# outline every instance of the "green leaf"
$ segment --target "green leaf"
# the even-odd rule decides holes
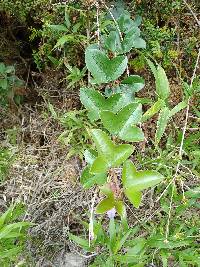
[[[15,67],[11,65],[12,66],[7,66],[6,69],[6,73],[11,74],[9,73],[14,73],[15,71]]]
[[[109,183],[105,184],[104,185],[100,187],[101,192],[109,198],[113,199],[114,201],[114,195]]]
[[[136,256],[136,255],[140,254],[144,247],[145,247],[146,241],[144,238],[137,238],[133,241],[135,241],[135,245],[133,247],[129,248],[126,255],[132,256]]]
[[[11,219],[13,210],[14,210],[14,206],[12,205],[5,211],[6,212],[2,214],[0,218],[0,229],[2,228],[5,223]]]
[[[93,173],[102,173],[106,172],[109,167],[110,166],[108,161],[103,157],[105,156],[100,156],[96,158],[92,165],[90,170],[92,174]]]
[[[82,103],[89,112],[88,115],[92,122],[93,121],[98,120],[100,117],[100,111],[105,110],[107,110],[116,111],[116,107],[122,96],[120,95],[122,94],[117,94],[113,95],[106,99],[104,97],[101,93],[96,90],[92,89],[85,88],[81,88],[80,91],[80,99]]]
[[[169,238],[167,242],[166,243],[166,238],[163,236],[159,235],[148,239],[147,244],[152,248],[167,249],[171,249],[183,247],[188,245],[192,243],[194,241],[187,239],[189,240],[178,240],[174,238]]]
[[[0,88],[3,88],[1,89],[6,90],[8,86],[8,80],[6,79],[1,79],[0,82]]]
[[[104,199],[98,204],[96,208],[96,212],[97,214],[101,214],[106,212],[112,209],[112,207],[113,209],[115,205],[114,200],[113,198],[106,198]]]
[[[156,90],[159,97],[164,100],[168,98],[170,94],[169,83],[168,79],[164,70],[160,65],[158,65],[157,70],[156,86]]]
[[[165,102],[161,99],[157,99],[159,100],[155,102],[153,106],[152,106],[143,114],[142,121],[144,122],[148,120],[148,119],[152,117],[158,112],[159,112],[160,109],[165,106]]]
[[[133,152],[133,148],[132,146],[128,144],[116,145],[110,140],[106,133],[101,130],[97,129],[95,129],[90,132],[95,143],[98,153],[98,157],[93,163],[91,167],[91,172],[98,173],[105,169],[105,165],[107,169],[111,167],[117,167],[123,163]],[[98,168],[97,164],[103,165],[103,167],[99,166]]]
[[[92,174],[90,171],[90,166],[87,166],[82,172],[81,176],[80,181],[83,186],[83,188],[88,189],[92,187],[92,186],[96,184],[99,185],[103,185],[107,180],[107,174],[105,173]]]
[[[96,46],[92,45],[86,49],[85,57],[86,65],[88,69],[91,73],[95,80],[95,83],[107,83],[111,81],[113,81],[119,78],[124,72],[127,66],[128,61],[127,57],[123,56],[118,56],[112,59],[108,59],[110,58],[106,55],[106,53],[100,50],[96,47]]]
[[[132,103],[123,108],[123,109],[116,114],[110,111],[102,111],[100,114],[101,119],[104,126],[110,133],[118,136],[123,140],[132,142],[136,142],[144,140],[144,135],[141,129],[135,126],[132,125],[137,124],[141,121],[142,115],[142,106],[143,105],[139,104]]]
[[[168,107],[164,107],[160,112],[159,117],[157,123],[157,128],[155,138],[156,145],[158,145],[164,133],[167,126],[167,124],[170,118],[170,111]]]
[[[130,14],[127,12],[123,12],[117,20],[118,26],[119,24],[120,31],[125,33],[131,30],[133,27],[138,26],[139,26],[138,24],[133,21],[130,17]]]
[[[126,208],[123,202],[123,201],[118,200],[116,201],[115,202],[115,208],[117,212],[120,216],[121,218],[125,218],[126,216]]]
[[[141,203],[142,197],[142,193],[134,190],[135,189],[129,188],[127,189],[125,189],[124,192],[127,197],[131,203],[132,203],[134,207],[138,208]]]
[[[141,171],[137,171],[135,167],[131,161],[126,161],[123,168],[122,175],[122,181],[124,189],[125,194],[133,205],[137,208],[138,208],[141,202],[142,196],[141,191],[150,187],[154,186],[164,179],[162,175],[155,171],[147,171],[149,170]]]
[[[146,60],[153,74],[155,79],[157,79],[157,70],[154,64],[153,64],[147,57]]]
[[[123,51],[125,53],[129,52],[133,47],[136,48],[146,48],[146,42],[141,38],[140,37],[140,31],[138,27],[134,27],[126,34],[124,39],[122,43]]]
[[[54,25],[50,24],[52,25],[48,25],[49,28],[55,31],[62,32],[67,32],[68,30],[66,26],[62,24],[58,25]]]
[[[86,240],[77,236],[73,235],[74,234],[69,234],[69,239],[70,239],[80,246],[84,249],[88,251],[89,250],[90,250],[89,244],[88,240]]]
[[[121,32],[126,32],[130,30],[131,28],[135,26],[133,21],[130,17],[130,14],[128,12],[124,12],[124,9],[123,11],[119,10],[121,11],[119,12],[123,14],[119,14],[118,17],[117,22]]]
[[[122,49],[121,44],[121,42],[119,34],[117,31],[111,31],[108,36],[108,37],[105,38],[104,44],[107,50],[109,50],[113,52],[113,53]]]
[[[187,107],[187,103],[184,101],[183,101],[179,103],[170,111],[170,117],[174,116],[174,115],[183,109]]]
[[[115,222],[114,218],[111,218],[109,222],[109,235],[110,239],[109,241],[110,241],[109,243],[111,251],[114,252],[114,248],[116,243],[116,229]]]
[[[159,65],[158,64],[157,69],[154,65],[150,60],[146,59],[148,64],[152,71],[154,75],[156,84],[156,90],[157,94],[162,100],[166,100],[169,96],[170,94],[169,82],[165,72],[163,68]]]
[[[123,168],[122,177],[123,186],[126,188],[130,188],[135,191],[141,191],[148,188],[156,185],[164,179],[163,175],[162,175],[156,171],[145,170],[143,171],[137,171],[135,167],[131,161],[129,160],[127,161],[126,161]]]
[[[86,37],[83,35],[76,35],[76,39],[75,36],[72,34],[66,34],[68,35],[64,35],[60,38],[58,40],[55,46],[54,45],[54,49],[58,48],[59,47],[63,47],[65,43],[70,42],[79,43],[80,41],[84,41]]]
[[[130,75],[121,82],[122,85],[127,85],[125,86],[133,90],[131,91],[134,92],[134,93],[139,91],[144,87],[145,83],[144,79],[141,77],[137,75]],[[124,92],[122,93],[125,93],[125,89]]]
[[[6,71],[6,67],[4,63],[0,62],[0,74],[4,74]]]
[[[60,38],[59,38],[55,46],[54,45],[54,49],[59,47],[59,46],[63,47],[65,43],[71,40],[71,39],[70,35],[64,35]]]
[[[22,251],[23,247],[19,246],[18,247],[12,248],[4,251],[0,251],[0,259],[4,259],[8,258],[8,259],[12,258],[12,259],[16,256]]]
[[[117,254],[121,249],[132,232],[132,229],[129,229],[128,231],[124,233],[122,238],[118,241],[115,243],[114,252],[114,254]]]
[[[134,48],[138,48],[139,49],[140,48],[145,49],[146,48],[146,44],[145,40],[139,37],[137,38],[133,41],[133,44],[132,44]]]
[[[10,238],[9,237],[10,232],[11,232],[17,229],[18,230],[19,230],[23,227],[30,227],[28,226],[33,225],[29,222],[16,222],[18,223],[14,223],[4,226],[6,227],[1,228],[0,233],[0,239],[6,238]]]
[[[106,96],[110,96],[114,94],[121,94],[121,99],[120,97],[119,101],[115,107],[115,111],[113,110],[114,114],[115,113],[123,108],[129,104],[138,102],[135,97],[135,93],[142,89],[144,86],[144,79],[141,77],[137,75],[130,75],[130,76],[126,78],[122,81],[120,85],[113,88],[106,88],[105,93]]]
[[[91,149],[89,150],[90,149],[86,150],[85,149],[84,155],[85,161],[89,164],[91,165],[94,161],[98,155],[96,151]]]

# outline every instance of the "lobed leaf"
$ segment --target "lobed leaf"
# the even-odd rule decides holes
[[[142,106],[141,104],[131,103],[125,107],[116,114],[110,111],[102,111],[100,114],[101,119],[104,126],[111,134],[118,135],[121,139],[132,142],[136,142],[141,141],[144,139],[144,135],[141,129],[133,125],[140,123],[142,116]]]
[[[93,163],[91,167],[91,172],[95,173],[99,173],[106,170],[111,167],[117,167],[123,163],[133,152],[133,148],[132,146],[128,144],[116,145],[111,141],[106,133],[101,130],[97,129],[95,129],[90,132],[94,141],[98,152],[98,156],[96,160]]]
[[[87,88],[81,88],[80,93],[80,99],[82,103],[89,112],[88,115],[91,120],[91,121],[95,121],[99,119],[100,117],[100,111],[104,110],[108,110],[115,111],[116,109],[116,107],[122,97],[121,94],[115,94],[111,96],[106,99],[101,93],[96,90]]]
[[[85,58],[86,65],[88,69],[91,73],[94,78],[95,83],[107,83],[115,80],[119,78],[124,72],[127,66],[128,61],[127,57],[123,56],[118,56],[111,59],[110,60],[106,53],[100,50],[96,47],[96,46],[92,45],[86,49]]]
[[[147,171],[149,170],[141,171],[137,171],[135,167],[131,161],[126,161],[123,168],[122,176],[122,180],[123,186],[125,190],[125,194],[129,199],[134,206],[138,208],[140,204],[142,196],[141,191],[150,187],[154,186],[164,179],[164,177],[159,173],[155,171]]]

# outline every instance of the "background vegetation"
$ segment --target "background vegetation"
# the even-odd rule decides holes
[[[69,1],[65,3],[45,0],[29,1],[4,1],[0,3],[0,141],[0,266],[43,266],[48,262],[50,266],[59,266],[63,253],[82,254],[82,265],[93,266],[200,266],[199,233],[199,212],[200,134],[199,130],[200,114],[200,72],[199,68],[200,12],[200,2],[194,0],[116,1]],[[93,151],[85,154],[85,150],[97,147],[100,136],[95,139],[95,133],[102,134],[101,130],[105,132],[104,142],[108,144],[108,137],[116,144],[135,145],[130,159],[142,176],[145,170],[152,170],[161,175],[155,184],[143,185],[143,196],[132,199],[128,193],[128,185],[120,180],[121,169],[109,162],[113,167],[109,173],[110,181],[104,176],[90,171],[97,154]],[[119,71],[122,76],[100,69],[96,73],[92,64],[90,45],[99,42],[110,58],[123,55],[128,57],[128,70]],[[136,112],[135,102],[138,108],[137,122],[133,123],[139,137],[135,140],[129,139],[122,128],[124,119],[122,112],[121,119],[113,125],[110,124],[110,112],[116,112],[108,102],[109,97],[118,98],[119,94],[123,95],[118,114],[127,104]],[[134,28],[137,33],[130,49],[126,43],[120,48],[119,26],[123,39],[128,41],[128,31]],[[108,181],[110,187],[98,187]],[[91,83],[93,89],[86,89]],[[126,168],[133,168],[128,162]],[[131,78],[126,80],[127,72]],[[113,207],[118,213],[114,214]],[[107,74],[101,77],[100,73]],[[92,131],[97,128],[99,132]],[[102,205],[102,200],[107,203]]]

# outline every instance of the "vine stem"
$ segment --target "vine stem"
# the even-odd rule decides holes
[[[94,195],[92,199],[92,202],[90,211],[90,215],[89,228],[89,248],[91,245],[91,240],[95,239],[94,238],[94,209],[95,201],[97,197],[97,195],[98,189],[96,189],[94,193]]]
[[[123,38],[122,33],[119,27],[118,23],[115,18],[114,16],[107,5],[106,5],[104,1],[101,1],[109,13],[115,24],[120,36],[121,41],[123,41]]]
[[[97,14],[96,15],[96,19],[97,21],[96,20],[97,26],[97,35],[98,45],[100,48],[100,29],[99,14],[99,1],[96,1],[95,5],[96,5]]]
[[[181,142],[179,150],[179,160],[177,164],[175,173],[171,183],[169,184],[173,183],[173,184],[170,201],[168,217],[167,222],[165,234],[166,242],[168,242],[169,230],[170,222],[171,218],[172,206],[174,193],[175,185],[175,181],[177,177],[179,170],[183,153],[183,148],[186,131],[188,122],[190,105],[190,101],[191,97],[189,97],[187,102],[187,106],[186,111],[185,120]],[[198,68],[200,57],[200,47],[199,49],[195,66],[191,80],[190,86],[190,90],[192,88],[194,80],[196,76],[196,72]]]
[[[86,31],[87,35],[87,44],[89,47],[90,39],[90,5],[87,10],[87,27]],[[89,87],[90,79],[90,73],[88,69],[88,85]]]

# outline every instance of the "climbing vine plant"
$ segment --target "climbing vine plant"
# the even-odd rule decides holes
[[[104,199],[100,201],[95,210],[97,214],[106,213],[114,208],[122,218],[126,216],[125,206],[123,200],[125,195],[134,206],[138,208],[141,202],[143,190],[156,185],[164,179],[162,175],[156,171],[150,170],[142,170],[138,171],[130,158],[134,150],[133,142],[139,142],[144,140],[144,135],[140,125],[143,119],[142,106],[141,101],[135,98],[135,93],[144,87],[144,79],[137,75],[129,75],[127,53],[133,48],[146,48],[145,41],[141,38],[139,26],[142,18],[138,17],[133,21],[128,12],[124,12],[118,18],[114,18],[114,25],[110,26],[106,34],[103,35],[99,43],[88,46],[85,53],[85,60],[88,71],[91,73],[92,77],[90,81],[91,87],[80,89],[80,99],[82,103],[88,111],[88,117],[91,122],[99,121],[102,125],[101,129],[91,129],[90,134],[95,146],[91,145],[91,149],[85,151],[85,158],[87,165],[82,173],[81,182],[84,188],[89,188],[95,185],[99,186],[101,192],[105,195]],[[100,92],[99,86],[107,88],[104,92]]]

